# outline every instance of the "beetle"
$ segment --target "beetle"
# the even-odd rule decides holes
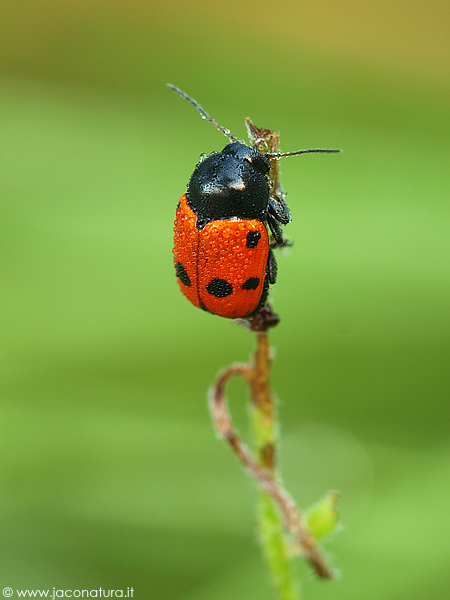
[[[281,188],[271,180],[271,161],[275,161],[284,156],[316,152],[339,152],[339,150],[311,149],[285,153],[262,153],[256,148],[239,141],[226,129],[209,116],[197,102],[175,86],[168,84],[169,88],[193,105],[201,115],[231,140],[220,152],[216,151],[200,159],[189,180],[187,190],[178,203],[174,228],[174,245],[173,252],[176,276],[182,293],[196,306],[217,315],[229,318],[245,318],[256,314],[265,306],[270,285],[276,282],[277,266],[272,248],[288,245],[288,241],[283,236],[282,227],[291,221],[291,216]]]

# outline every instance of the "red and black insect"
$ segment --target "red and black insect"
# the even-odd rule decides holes
[[[247,317],[256,313],[265,306],[270,285],[275,283],[277,267],[272,248],[286,244],[281,227],[291,220],[289,209],[284,199],[284,194],[275,192],[269,177],[271,162],[285,156],[315,152],[338,152],[338,150],[317,149],[301,150],[296,152],[263,154],[255,148],[239,141],[209,116],[198,103],[175,86],[167,86],[187,100],[208,120],[231,140],[221,152],[213,152],[197,164],[187,186],[187,192],[181,197],[177,209],[174,230],[174,258],[176,274],[181,291],[195,306],[221,316],[230,318]],[[268,224],[272,237],[272,242],[266,226]]]

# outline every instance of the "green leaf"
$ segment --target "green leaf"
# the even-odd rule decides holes
[[[308,510],[306,514],[306,518],[309,529],[316,540],[321,540],[329,536],[334,533],[339,529],[338,514],[336,507],[340,494],[336,492],[329,492],[326,496]]]

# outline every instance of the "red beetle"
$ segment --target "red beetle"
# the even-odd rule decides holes
[[[197,164],[187,186],[187,192],[181,198],[177,208],[174,230],[174,258],[176,274],[181,291],[194,305],[215,314],[228,318],[249,317],[263,308],[266,302],[270,283],[275,284],[277,267],[272,248],[285,245],[281,227],[290,221],[290,211],[284,199],[284,194],[272,189],[269,174],[271,167],[270,159],[277,159],[284,156],[315,152],[339,152],[339,150],[311,149],[287,153],[262,154],[255,148],[238,141],[229,131],[216,123],[202,108],[198,103],[176,87],[167,86],[195,106],[200,113],[231,140],[221,152],[213,152]],[[273,237],[272,243],[266,225],[268,225]]]

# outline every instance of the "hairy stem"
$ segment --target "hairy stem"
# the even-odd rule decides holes
[[[276,414],[269,378],[271,359],[271,354],[266,331],[254,328],[257,336],[257,347],[252,364],[234,364],[221,372],[211,390],[210,397],[210,408],[217,433],[228,442],[240,461],[259,486],[259,525],[261,540],[268,566],[280,600],[300,600],[300,594],[294,575],[293,568],[290,558],[291,553],[285,530],[291,534],[302,553],[320,577],[329,579],[333,575],[308,528],[301,512],[278,480],[276,470],[276,435],[277,431]],[[226,383],[233,376],[242,376],[251,390],[251,404],[252,424],[255,447],[255,457],[239,438],[231,420],[226,401],[225,392]]]
[[[269,346],[267,331],[257,332],[257,344],[254,356],[251,391],[251,418],[255,451],[258,463],[275,481],[277,480],[276,463],[276,446],[277,436],[276,413],[273,395],[271,391],[269,377],[271,361],[271,351]],[[280,599],[285,600],[300,600],[300,590],[296,580],[290,555],[290,551],[283,528],[283,520],[277,505],[272,497],[265,491],[260,490],[259,495],[259,505],[258,510],[260,539],[266,562]]]

